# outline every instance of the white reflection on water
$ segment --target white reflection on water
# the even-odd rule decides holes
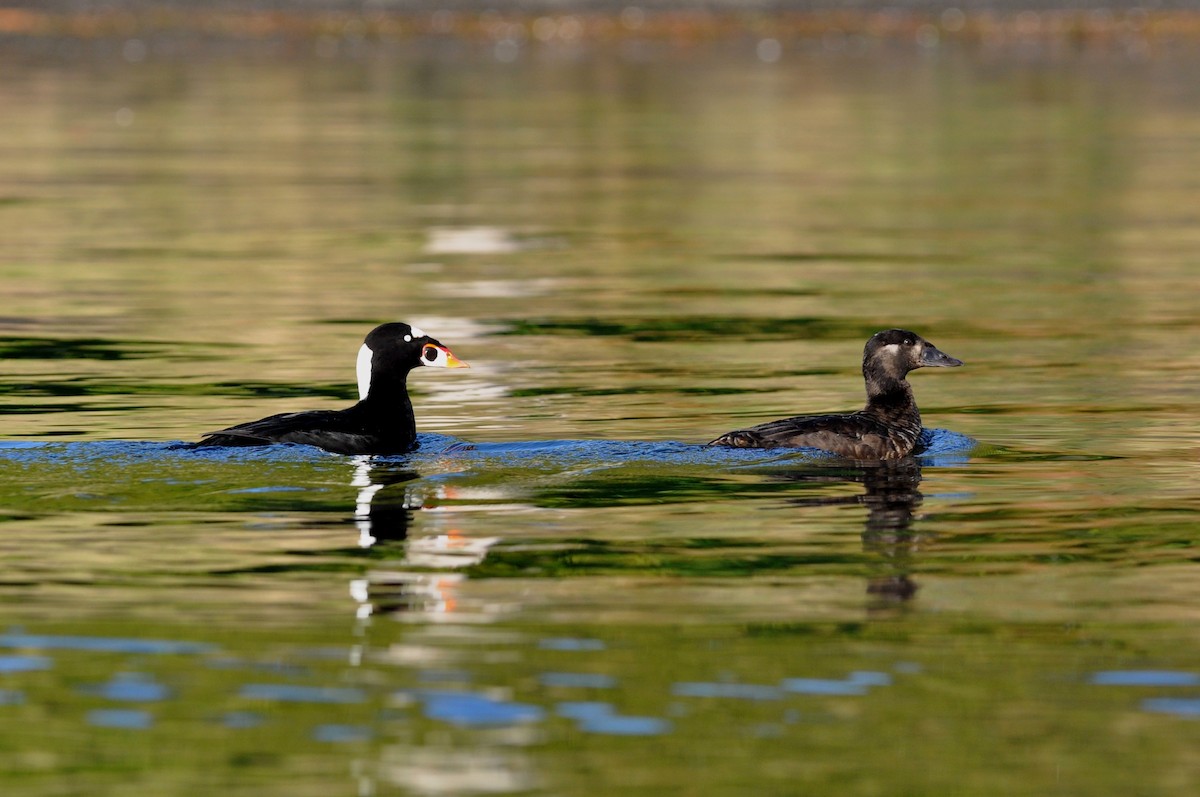
[[[428,230],[428,239],[423,251],[429,254],[502,254],[518,252],[522,246],[509,231],[499,227],[476,226],[474,227],[433,227]]]
[[[506,396],[511,392],[508,383],[494,378],[501,376],[499,365],[480,361],[479,350],[471,344],[501,330],[499,325],[446,316],[421,316],[416,322],[424,329],[436,330],[435,337],[471,366],[464,379],[452,380],[421,379],[420,384],[421,395],[420,404],[422,408],[435,403],[456,408],[468,403],[491,402]],[[419,427],[424,428],[437,428],[456,425],[457,418],[435,415],[419,408]]]
[[[541,279],[495,279],[448,282],[440,282],[429,286],[427,290],[440,296],[455,298],[512,299],[527,298],[554,294],[563,291],[567,281],[559,279],[545,278]]]
[[[414,567],[431,568],[462,568],[477,564],[483,561],[491,547],[500,541],[500,537],[469,538],[453,529],[444,534],[432,535],[411,540],[404,562]]]
[[[447,405],[452,413],[446,415],[432,414],[427,409],[421,413],[419,424],[423,427],[432,428],[453,429],[461,426],[461,421],[452,411],[467,403],[482,403],[498,400],[509,394],[511,390],[498,383],[474,378],[470,381],[462,380],[460,384],[451,384],[446,380],[432,381],[422,385],[425,393],[421,400],[425,407],[435,404]],[[505,424],[497,423],[479,423],[472,428],[477,429],[494,429],[505,428]]]
[[[354,467],[351,485],[358,488],[354,514],[360,548],[372,547],[382,540],[404,540],[404,554],[395,567],[369,572],[365,578],[351,579],[348,592],[357,605],[355,615],[359,621],[366,621],[374,614],[376,599],[389,611],[413,611],[432,616],[450,615],[459,606],[454,593],[464,576],[451,572],[429,572],[459,570],[483,561],[491,547],[500,541],[498,537],[469,537],[452,527],[452,518],[430,510],[428,516],[434,533],[408,538],[411,511],[421,510],[425,497],[410,485],[405,485],[402,501],[390,501],[386,507],[375,507],[374,502],[380,491],[390,484],[416,478],[416,474],[387,465],[375,466],[372,456],[353,457]],[[445,489],[439,487],[435,497],[446,498]]]
[[[476,340],[495,333],[503,328],[501,325],[453,316],[438,316],[422,315],[416,320],[419,327],[430,330],[436,330],[435,336],[439,341],[453,349],[455,344],[465,340]]]
[[[455,571],[482,561],[499,537],[471,538],[453,527],[454,512],[437,512],[437,500],[455,497],[445,485],[422,491],[413,472],[370,456],[354,457],[351,485],[357,488],[354,516],[360,547],[371,547],[383,541],[402,541],[404,555],[392,566],[382,567],[350,581],[349,594],[356,605],[355,621],[361,635],[377,610],[434,621],[450,620],[457,625],[475,619],[460,612],[457,591],[465,576]],[[515,748],[539,741],[542,731],[532,727],[545,716],[540,706],[512,702],[507,696],[451,690],[399,691],[392,696],[393,706],[421,705],[427,718],[473,730],[476,736],[465,749],[442,745],[400,743],[385,747],[379,761],[357,760],[354,766],[360,793],[375,793],[379,781],[427,795],[526,792],[539,785],[533,763]],[[351,666],[376,665],[423,666],[443,663],[453,654],[436,644],[393,645],[385,650],[372,651],[365,643],[351,646],[348,659]],[[321,726],[314,737],[321,741],[355,741],[370,737],[370,729],[357,726]],[[422,527],[432,532],[409,538],[411,513],[424,511]],[[384,500],[386,486],[405,481],[402,499]],[[481,639],[477,632],[470,639]]]
[[[373,483],[370,477],[371,456],[354,456],[354,475],[351,481],[351,485],[359,488],[356,500],[355,517],[355,524],[359,532],[358,546],[365,548],[372,546],[378,539],[372,535],[371,504],[375,494],[385,486],[381,483]]]
[[[529,757],[510,747],[479,746],[467,749],[458,749],[442,745],[416,745],[398,744],[385,747],[380,765],[381,778],[389,783],[415,793],[434,795],[474,793],[507,793],[529,791],[539,784]]]

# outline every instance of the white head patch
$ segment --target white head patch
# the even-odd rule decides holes
[[[413,336],[418,338],[423,337],[427,337],[427,335],[424,331],[419,328],[415,326],[410,326],[410,329]]]
[[[360,348],[358,355],[356,368],[359,394],[360,400],[364,400],[369,393],[371,384],[371,378],[373,351],[364,343]]]

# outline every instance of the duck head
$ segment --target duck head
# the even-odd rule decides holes
[[[876,333],[869,340],[864,348],[863,363],[863,373],[869,378],[873,376],[901,380],[911,371],[923,367],[957,367],[963,365],[962,361],[946,354],[914,332],[901,329],[891,329]]]
[[[359,351],[357,363],[357,374],[360,400],[364,400],[375,391],[398,384],[402,387],[409,371],[417,367],[468,368],[469,364],[460,360],[445,346],[417,327],[401,322],[392,322],[378,326],[367,335]]]

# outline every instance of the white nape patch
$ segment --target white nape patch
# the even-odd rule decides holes
[[[413,338],[414,337],[410,334],[405,334],[403,340],[406,342],[411,342]]]
[[[414,337],[428,337],[426,333],[418,327],[414,326],[410,326],[411,332]]]
[[[358,385],[360,400],[364,400],[369,393],[371,384],[371,379],[373,351],[364,343],[360,348],[358,355],[356,368]]]

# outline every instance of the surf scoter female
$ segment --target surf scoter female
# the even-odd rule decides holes
[[[915,449],[922,430],[921,417],[906,376],[912,370],[923,367],[958,367],[963,362],[945,354],[915,333],[897,328],[876,333],[865,345],[862,367],[868,399],[866,407],[855,413],[802,416],[783,419],[728,433],[712,441],[709,445],[751,448],[800,447],[815,448],[856,460],[891,460],[905,457]]]
[[[380,325],[367,335],[358,353],[357,372],[360,402],[351,407],[340,411],[320,410],[278,414],[207,434],[195,446],[258,446],[280,443],[308,444],[339,454],[392,454],[409,452],[417,447],[414,415],[405,380],[412,369],[421,366],[465,368],[470,366],[454,356],[450,350],[418,328],[397,322]]]

